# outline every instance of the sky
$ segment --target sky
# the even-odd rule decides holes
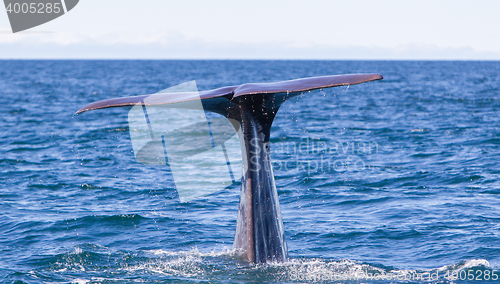
[[[5,59],[216,59],[349,59],[398,60],[500,60],[500,1],[488,0],[467,1],[427,0],[413,1],[365,0],[335,1],[312,0],[306,1],[259,1],[216,0],[206,1],[188,0],[180,1],[158,0],[80,0],[79,4],[66,14],[50,22],[13,35],[5,9],[0,9],[0,58]]]

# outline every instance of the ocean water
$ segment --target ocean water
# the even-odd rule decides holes
[[[368,61],[0,61],[0,283],[7,283],[304,283],[319,282],[366,283],[500,283],[500,62]],[[73,115],[79,108],[94,101],[117,97],[149,94],[194,79],[200,90],[250,82],[267,82],[342,73],[381,73],[385,80],[347,87],[320,90],[304,94],[285,103],[275,119],[271,134],[271,151],[290,258],[290,262],[279,264],[249,264],[232,251],[240,189],[235,185],[187,202],[180,202],[171,174],[166,167],[140,164],[135,160],[127,120],[128,108],[115,108]]]

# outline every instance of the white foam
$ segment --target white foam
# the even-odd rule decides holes
[[[445,270],[459,271],[464,270],[468,268],[475,267],[483,266],[489,268],[491,267],[489,262],[487,260],[483,259],[472,259],[470,260],[463,261],[461,262],[456,264],[443,266],[437,269],[439,271],[447,271]]]
[[[221,251],[217,251],[213,250],[210,252],[201,252],[196,248],[193,249],[189,251],[166,251],[161,249],[153,250],[147,250],[146,253],[150,253],[154,255],[165,256],[170,256],[174,257],[177,256],[181,257],[186,256],[209,257],[220,257],[225,256],[230,257],[234,256],[238,254],[237,250],[227,248]]]
[[[472,259],[453,264],[431,269],[387,269],[349,259],[338,260],[315,258],[292,258],[288,262],[280,263],[254,264],[242,260],[240,251],[228,248],[218,251],[201,252],[197,249],[186,251],[171,251],[159,249],[142,251],[146,258],[144,262],[125,265],[118,269],[135,275],[143,273],[156,275],[204,279],[209,280],[213,277],[219,278],[221,273],[231,277],[235,274],[245,279],[245,275],[259,274],[273,281],[293,282],[350,281],[417,281],[454,280],[461,270],[485,267],[490,268],[490,263],[484,259]],[[72,265],[72,270],[81,268],[81,265]]]
[[[85,284],[90,282],[90,280],[83,279],[77,278],[78,279],[74,279],[71,283],[80,284]]]

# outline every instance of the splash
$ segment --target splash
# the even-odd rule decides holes
[[[486,259],[472,259],[436,268],[423,270],[405,269],[400,269],[379,264],[369,263],[346,259],[302,258],[291,258],[289,262],[281,263],[255,264],[242,260],[241,251],[227,248],[215,251],[201,251],[197,249],[186,251],[172,251],[159,249],[130,251],[114,251],[102,246],[92,245],[81,245],[65,253],[43,260],[43,268],[32,271],[29,277],[51,277],[55,279],[63,279],[67,282],[76,283],[96,283],[109,282],[113,283],[154,282],[161,282],[173,280],[244,283],[253,282],[266,283],[270,282],[279,283],[312,283],[335,282],[374,283],[386,282],[399,283],[427,283],[432,282],[449,283],[466,279],[474,274],[475,280],[498,280],[499,273]]]

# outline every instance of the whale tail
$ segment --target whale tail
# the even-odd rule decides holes
[[[165,93],[104,100],[89,104],[78,110],[77,114],[87,111],[106,108],[141,105],[158,105],[171,104],[175,107],[182,108],[190,108],[190,102],[200,100],[204,110],[220,114],[229,119],[240,136],[240,141],[243,163],[242,185],[234,244],[234,248],[242,251],[246,259],[252,262],[280,262],[288,260],[288,255],[279,203],[270,157],[270,151],[269,144],[271,125],[280,107],[286,100],[311,90],[356,84],[383,79],[380,74],[349,74],[306,78],[273,83],[247,84],[232,86],[196,93]]]

